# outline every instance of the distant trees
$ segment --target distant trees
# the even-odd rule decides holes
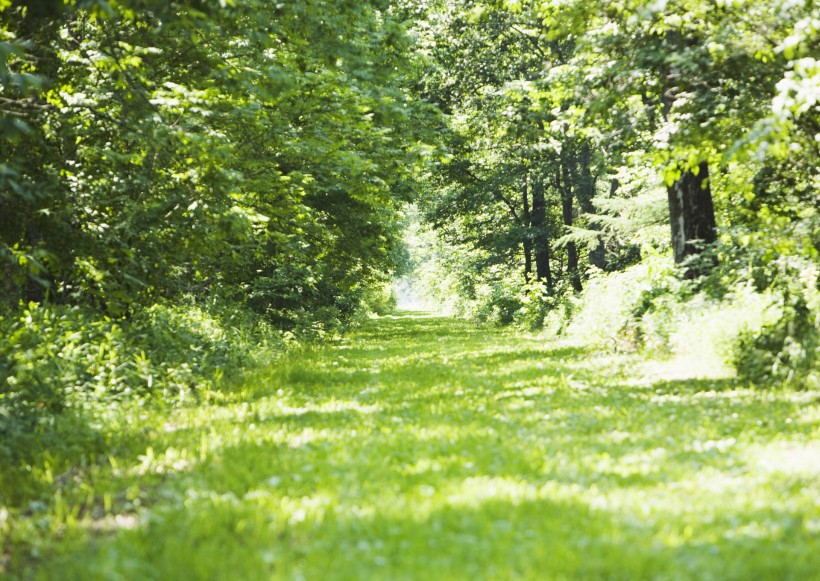
[[[795,160],[817,160],[818,109],[817,105],[819,12],[812,2],[777,3],[770,0],[655,2],[556,1],[431,2],[427,19],[419,29],[427,68],[422,94],[439,104],[450,120],[453,134],[449,158],[432,182],[431,193],[421,205],[447,242],[473,251],[472,274],[463,276],[462,292],[472,301],[476,284],[525,288],[534,273],[548,295],[560,294],[564,288],[580,290],[590,266],[612,270],[636,260],[641,243],[669,250],[690,277],[706,274],[721,260],[727,277],[750,275],[735,262],[736,251],[757,255],[763,271],[785,254],[759,254],[747,243],[757,237],[772,215],[788,207],[800,214],[793,224],[817,237],[817,171]],[[781,167],[789,166],[779,196],[771,188],[774,167]],[[662,221],[668,225],[665,238],[637,233]],[[817,246],[794,251],[805,259],[817,260]],[[766,203],[760,199],[762,178],[767,184]],[[485,268],[503,262],[508,268]],[[697,258],[708,247],[708,258]]]

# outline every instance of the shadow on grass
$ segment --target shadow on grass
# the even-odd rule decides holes
[[[292,438],[279,442],[253,441],[249,431],[244,442],[216,449],[189,471],[166,475],[163,486],[177,491],[178,502],[159,502],[142,526],[110,536],[86,537],[49,565],[65,579],[91,577],[214,578],[225,576],[253,579],[305,577],[339,579],[370,578],[613,578],[617,579],[698,578],[719,570],[723,579],[811,578],[817,539],[808,532],[799,509],[692,509],[673,504],[669,517],[641,511],[640,505],[592,507],[594,499],[635,487],[640,494],[663,495],[664,487],[692,476],[704,465],[713,470],[736,469],[738,459],[729,452],[693,452],[685,438],[666,443],[668,454],[650,458],[652,466],[638,465],[632,473],[622,467],[657,446],[659,433],[640,429],[646,418],[635,420],[633,436],[623,441],[599,442],[606,427],[584,435],[565,422],[542,423],[527,433],[524,411],[507,421],[491,417],[451,418],[446,414],[431,414],[419,423],[395,423],[388,414],[404,408],[397,405],[374,414],[313,412],[272,416],[265,421],[283,424]],[[680,503],[680,493],[668,488],[669,501]],[[674,403],[674,413],[681,413],[688,402]],[[607,466],[595,465],[602,457],[614,460]],[[677,427],[666,423],[664,433],[675,433]],[[617,422],[613,429],[630,427]],[[181,441],[193,434],[179,433]]]
[[[126,577],[140,573],[151,578],[205,578],[414,579],[612,579],[705,578],[716,574],[722,579],[810,579],[816,574],[816,558],[805,549],[818,541],[802,527],[803,516],[798,511],[761,509],[738,512],[728,508],[703,521],[684,516],[645,518],[639,510],[614,507],[593,509],[576,488],[549,480],[533,483],[516,477],[482,474],[409,477],[396,486],[346,476],[343,465],[337,468],[335,479],[316,480],[298,459],[271,462],[270,453],[286,456],[288,450],[241,446],[226,454],[219,465],[205,466],[190,481],[201,486],[187,491],[185,503],[160,507],[142,527],[87,544],[77,544],[51,564],[63,579],[79,579],[93,571],[98,578]],[[292,475],[278,473],[251,486],[234,487],[225,474],[243,475],[253,463],[268,468],[291,468]]]
[[[735,378],[702,379],[688,379],[662,380],[651,384],[650,388],[658,393],[679,394],[693,394],[707,392],[726,392],[745,387],[742,382]]]

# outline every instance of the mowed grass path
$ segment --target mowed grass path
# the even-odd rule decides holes
[[[50,515],[60,523],[27,574],[62,579],[820,579],[820,406],[817,393],[748,390],[726,381],[652,381],[641,378],[635,357],[599,353],[449,319],[407,313],[375,320],[356,333],[328,347],[295,354],[228,393],[171,414],[146,411],[125,452],[100,466],[78,470]]]

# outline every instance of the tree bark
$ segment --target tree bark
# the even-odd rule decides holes
[[[522,242],[524,254],[524,278],[526,283],[529,283],[532,275],[532,259],[533,243],[530,234],[531,223],[532,221],[529,201],[528,184],[526,176],[522,188],[523,225],[525,234]]]
[[[697,171],[685,170],[677,180],[667,189],[674,259],[677,265],[689,258],[702,252],[705,245],[712,243],[716,240],[716,224],[709,180],[708,162],[700,161]],[[666,120],[671,113],[676,96],[682,91],[677,84],[684,76],[676,65],[666,64],[661,69],[662,87],[661,100],[663,107],[663,115]],[[684,38],[679,31],[671,30],[667,32],[665,41],[671,52],[678,52],[686,46],[691,46],[697,41],[693,38]],[[686,278],[696,278],[704,273],[706,265],[702,263],[687,269],[685,274]]]
[[[550,247],[546,219],[546,204],[544,184],[542,179],[536,178],[533,184],[532,197],[531,227],[537,280],[545,282],[549,295],[553,290],[553,282],[550,267]]]
[[[700,253],[705,245],[716,241],[716,225],[711,191],[709,183],[709,172],[708,163],[704,161],[699,164],[697,173],[687,170],[668,189],[668,197],[673,249],[675,263],[680,264],[689,257]],[[687,278],[694,278],[702,274],[702,268],[693,267],[686,271]]]
[[[556,188],[560,193],[562,205],[562,218],[565,226],[570,227],[573,225],[573,193],[572,182],[569,177],[570,172],[567,166],[575,161],[573,154],[569,160],[562,160],[556,169]],[[573,289],[577,292],[583,291],[578,266],[578,255],[577,248],[574,242],[568,242],[566,245],[567,261],[567,269]],[[563,184],[561,178],[562,168],[564,173]]]

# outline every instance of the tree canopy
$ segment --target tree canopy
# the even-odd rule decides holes
[[[389,279],[400,260],[398,211],[414,192],[410,174],[421,158],[428,131],[420,121],[427,114],[406,89],[409,41],[400,16],[388,3],[314,2],[295,3],[103,2],[3,3],[2,214],[2,256],[5,264],[4,301],[12,305],[21,299],[91,304],[116,317],[137,306],[187,293],[224,293],[246,301],[253,309],[288,324],[301,311],[330,308],[349,315],[367,286]]]

